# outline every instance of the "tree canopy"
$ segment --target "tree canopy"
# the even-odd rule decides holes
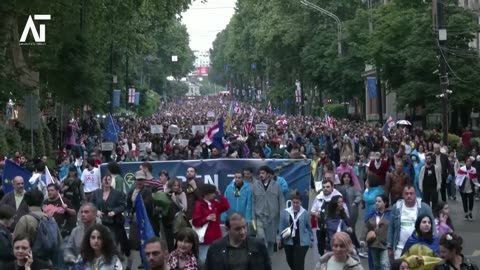
[[[157,0],[153,1],[139,0],[116,1],[112,0],[86,0],[67,2],[58,0],[46,1],[5,0],[0,2],[0,13],[2,17],[0,24],[0,50],[4,61],[0,61],[0,105],[11,99],[20,99],[26,94],[39,92],[41,96],[50,96],[57,101],[79,106],[87,104],[93,109],[108,110],[113,88],[122,90],[122,97],[126,96],[126,86],[130,85],[151,89],[159,93],[166,91],[167,84],[166,77],[172,75],[179,78],[187,74],[192,68],[194,56],[188,45],[189,39],[186,27],[180,23],[180,13],[187,10],[193,0]],[[46,46],[20,46],[19,39],[29,15],[38,14],[51,14],[51,20],[42,22],[46,27]],[[179,56],[177,63],[170,60],[173,55]],[[112,80],[115,75],[118,80],[117,84],[112,84]],[[171,91],[165,94],[177,94]]]
[[[245,89],[254,84],[258,78],[270,86],[261,88],[268,90],[268,97],[276,106],[294,98],[295,81],[300,80],[312,113],[318,113],[323,95],[339,103],[357,98],[364,100],[365,86],[362,75],[367,65],[374,65],[378,71],[384,88],[397,94],[397,109],[421,107],[428,113],[440,111],[440,100],[434,97],[440,93],[439,77],[436,73],[441,57],[445,57],[448,63],[450,88],[453,92],[450,98],[452,111],[462,116],[462,121],[468,120],[468,113],[478,105],[480,76],[476,76],[479,64],[478,50],[469,46],[479,29],[476,17],[472,11],[459,7],[457,1],[449,0],[440,2],[445,5],[448,38],[447,47],[440,47],[436,40],[436,33],[433,29],[432,1],[416,1],[394,0],[382,5],[375,1],[371,10],[361,1],[339,0],[335,1],[317,0],[309,1],[338,16],[342,23],[342,56],[337,53],[337,30],[334,19],[303,5],[299,1],[279,0],[258,1],[252,0],[239,0],[233,17],[225,30],[218,34],[211,51],[211,66],[210,80],[220,84]]]

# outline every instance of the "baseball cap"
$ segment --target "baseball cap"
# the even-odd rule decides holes
[[[140,170],[136,172],[135,175],[135,179],[138,180],[145,180],[146,178],[146,177],[145,173],[141,170]]]

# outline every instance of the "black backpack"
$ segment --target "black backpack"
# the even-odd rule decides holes
[[[320,217],[317,218],[317,226],[319,230],[326,230],[326,220],[328,208],[330,201],[328,201],[322,200],[322,205],[320,209]]]

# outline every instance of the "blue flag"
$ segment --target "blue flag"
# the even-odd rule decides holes
[[[120,129],[118,125],[115,122],[115,121],[111,115],[112,114],[109,114],[106,120],[107,121],[103,135],[103,139],[106,141],[115,142],[113,143],[117,142],[118,134],[120,133]]]
[[[367,82],[368,96],[371,100],[372,99],[377,97],[377,82],[376,77],[367,77]]]
[[[225,147],[223,143],[224,131],[224,122],[223,117],[218,120],[218,131],[213,135],[212,144],[214,147],[220,150],[223,150]]]
[[[136,92],[135,95],[134,105],[139,105],[140,103],[140,92]]]
[[[149,269],[145,252],[145,245],[146,241],[156,236],[155,235],[147,214],[143,199],[141,195],[142,194],[138,194],[135,201],[135,211],[137,224],[139,232],[140,240],[140,254],[144,265],[146,270],[150,270]]]
[[[117,89],[116,89],[114,90],[113,90],[112,107],[115,108],[119,107],[120,105],[120,99],[121,91]]]
[[[30,186],[29,179],[31,178],[32,174],[31,172],[26,169],[19,166],[14,162],[10,160],[6,160],[3,172],[2,179],[2,186],[5,193],[7,193],[13,190],[13,181],[14,177],[19,176],[23,177],[24,181],[24,190],[28,190]]]

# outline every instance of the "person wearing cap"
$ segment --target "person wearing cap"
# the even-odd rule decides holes
[[[129,234],[130,245],[133,250],[140,250],[140,238],[136,221],[135,212],[135,202],[138,195],[142,196],[149,221],[153,221],[154,206],[153,203],[152,191],[150,187],[145,186],[146,175],[144,171],[140,170],[135,173],[135,185],[133,189],[128,192],[127,197],[127,208],[129,215],[130,227]],[[156,227],[154,229],[158,230]]]
[[[383,186],[385,185],[386,177],[389,167],[387,162],[386,161],[382,159],[380,152],[375,152],[373,155],[373,160],[370,161],[369,168],[369,172],[375,174],[379,177],[380,185]]]
[[[260,180],[253,183],[252,192],[252,221],[255,228],[256,226],[257,238],[263,239],[268,250],[272,254],[278,228],[281,212],[285,207],[285,200],[279,183],[274,180],[274,170],[267,166],[263,166],[258,169],[259,179]]]
[[[474,190],[475,186],[479,187],[477,172],[476,168],[472,166],[472,163],[475,158],[473,157],[468,157],[466,160],[466,164],[459,169],[456,176],[455,183],[458,186],[462,200],[463,207],[465,216],[464,220],[473,220],[473,216],[472,212],[474,204]]]

